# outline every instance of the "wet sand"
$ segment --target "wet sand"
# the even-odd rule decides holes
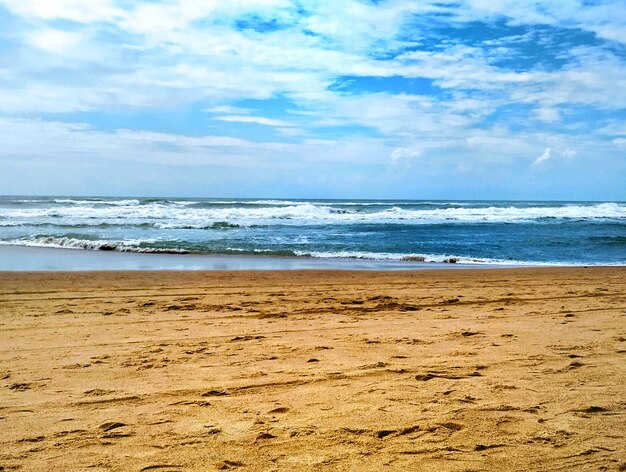
[[[0,470],[45,471],[364,470],[480,471],[484,470],[626,470],[626,268],[552,268],[386,272],[351,272],[347,271],[0,273]]]

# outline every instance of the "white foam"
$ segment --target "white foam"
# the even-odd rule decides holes
[[[99,199],[91,199],[85,200],[73,199],[54,199],[53,202],[60,204],[83,205],[87,206],[92,205],[103,205],[120,206],[139,205],[141,201],[134,199],[119,200]]]
[[[547,219],[574,220],[626,220],[626,204],[607,203],[580,205],[574,204],[555,206],[511,207],[459,207],[428,209],[404,208],[400,206],[369,211],[346,210],[334,204],[315,204],[308,202],[288,205],[262,206],[258,204],[246,207],[236,206],[224,206],[195,208],[183,205],[158,202],[139,205],[137,200],[99,202],[103,205],[96,205],[91,200],[81,204],[72,199],[72,203],[40,208],[0,208],[1,223],[21,221],[36,224],[74,223],[78,225],[98,223],[134,224],[153,223],[163,228],[209,228],[213,223],[222,222],[240,226],[265,225],[368,224],[427,224],[464,223],[511,223],[536,222]]]
[[[364,251],[293,251],[295,256],[325,259],[349,259],[394,262],[403,262],[407,264],[424,263],[456,263],[462,265],[531,266],[569,266],[592,265],[623,265],[619,263],[571,263],[510,260],[491,258],[479,258],[445,254],[389,253],[379,253]],[[70,237],[37,236],[27,239],[0,240],[0,245],[84,250],[142,253],[187,254],[191,252],[185,249],[150,247],[151,248],[139,247],[143,243],[156,243],[158,239],[130,239],[122,241],[88,240]],[[280,248],[274,249],[256,249],[228,247],[225,253],[258,254],[276,254],[281,252]]]
[[[139,245],[143,243],[154,243],[157,239],[130,239],[122,241],[90,240],[61,236],[62,237],[46,236],[39,236],[26,239],[22,239],[0,240],[0,245],[10,245],[32,247],[43,247],[72,249],[95,250],[109,250],[123,252],[152,252],[152,248],[140,248]],[[163,251],[170,251],[164,248]]]
[[[483,265],[487,264],[492,265],[524,265],[529,264],[536,265],[540,263],[486,258],[471,258],[462,256],[452,255],[419,254],[413,253],[400,254],[396,253],[378,253],[363,251],[338,251],[334,252],[328,251],[314,251],[310,252],[304,251],[296,251],[296,255],[320,258],[329,258],[377,260],[386,261],[404,261],[408,263],[413,262],[440,263],[479,264]]]

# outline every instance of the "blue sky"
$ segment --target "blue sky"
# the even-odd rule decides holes
[[[623,0],[593,1],[483,0],[443,1],[201,0],[0,0],[0,194],[125,195],[250,197],[626,200],[626,7]]]

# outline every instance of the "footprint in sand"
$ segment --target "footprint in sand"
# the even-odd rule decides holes
[[[84,395],[95,396],[102,396],[112,394],[116,392],[112,390],[96,389],[90,389],[92,390],[83,391]]]
[[[246,335],[244,336],[237,336],[231,339],[231,341],[241,341],[258,340],[263,339],[266,337],[260,335],[254,336],[250,335]]]
[[[86,368],[90,367],[92,365],[89,363],[74,363],[76,364],[71,364],[62,366],[61,368],[66,370],[70,370]]]
[[[427,381],[435,378],[439,378],[456,380],[469,378],[474,377],[481,377],[483,376],[480,372],[476,371],[470,372],[466,374],[457,374],[446,372],[430,371],[425,374],[417,374],[415,377],[416,380],[421,381]]]
[[[218,470],[227,470],[231,469],[245,466],[245,464],[241,462],[237,461],[229,460],[225,460],[219,465],[218,466]]]
[[[100,427],[98,428],[104,432],[112,431],[111,430],[119,428],[126,426],[126,424],[119,422],[106,422],[99,426]]]
[[[155,464],[157,465],[152,465],[144,467],[140,469],[140,472],[154,471],[165,472],[178,472],[181,468],[182,470],[183,466],[176,465],[162,464]]]
[[[40,442],[44,440],[45,438],[45,436],[38,436],[34,437],[24,438],[16,441],[19,443],[31,443]]]
[[[217,389],[212,389],[200,395],[204,397],[217,396],[225,396],[229,394],[226,391]]]

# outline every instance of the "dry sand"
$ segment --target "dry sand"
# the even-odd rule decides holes
[[[578,268],[568,269],[462,270],[411,272],[190,272],[0,273],[0,471],[84,471],[323,470],[626,470],[626,268]]]

